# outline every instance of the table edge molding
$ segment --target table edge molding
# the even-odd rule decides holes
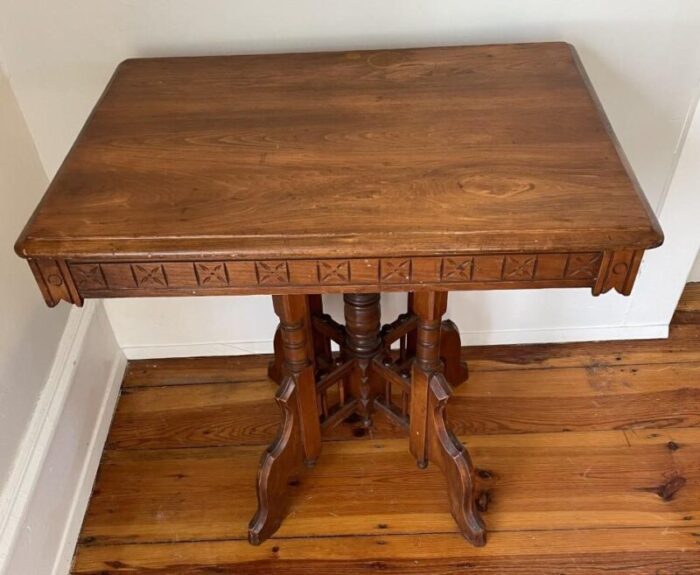
[[[29,263],[47,304],[52,307],[62,300],[80,306],[86,298],[297,293],[323,293],[437,290],[448,291],[487,289],[519,289],[561,287],[590,287],[595,295],[615,290],[624,295],[630,294],[644,250],[620,249],[613,250],[569,252],[510,253],[405,257],[287,259],[229,260],[133,260],[30,259]]]

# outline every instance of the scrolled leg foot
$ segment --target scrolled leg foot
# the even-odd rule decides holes
[[[440,467],[447,480],[448,492],[451,512],[464,537],[475,546],[483,546],[486,542],[486,533],[485,526],[477,508],[474,479],[475,473],[470,457],[466,449],[448,428],[446,420],[445,408],[451,393],[450,388],[443,374],[436,373],[430,378],[429,387],[428,414],[428,459]]]
[[[283,380],[275,398],[283,413],[283,419],[277,437],[264,453],[258,470],[257,485],[258,509],[249,524],[248,540],[251,544],[258,545],[271,536],[279,527],[287,511],[286,491],[291,478],[300,472],[304,465],[303,449],[299,426],[296,383],[290,375]]]

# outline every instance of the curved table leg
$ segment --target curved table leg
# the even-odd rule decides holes
[[[273,299],[274,309],[280,320],[278,331],[277,352],[283,354],[284,360],[281,371],[284,375],[276,399],[283,412],[283,421],[277,438],[262,456],[257,479],[258,509],[249,526],[249,542],[258,545],[277,530],[286,511],[286,489],[290,478],[301,470],[303,465],[312,466],[321,452],[321,434],[317,399],[308,296],[302,295],[274,295]]]
[[[446,477],[451,512],[465,538],[478,547],[485,544],[485,529],[476,507],[473,465],[466,450],[449,429],[447,424],[445,410],[451,391],[445,375],[440,372],[441,344],[443,340],[441,319],[447,308],[447,292],[416,292],[413,296],[413,309],[418,319],[416,333],[416,354],[412,369],[411,390],[411,407],[409,425],[409,449],[416,459],[420,467],[425,467],[429,461],[437,465]]]
[[[447,292],[426,291],[411,294],[409,302],[416,326],[404,344],[406,350],[416,353],[412,362],[409,406],[403,406],[402,417],[394,413],[390,393],[392,382],[404,377],[392,368],[370,369],[383,349],[380,328],[379,294],[344,294],[346,323],[341,342],[341,351],[347,364],[336,369],[349,371],[351,408],[358,409],[366,426],[370,427],[375,395],[383,391],[387,395],[386,410],[409,427],[409,448],[421,468],[433,461],[446,476],[451,512],[465,538],[477,546],[485,545],[485,529],[476,505],[474,471],[467,451],[448,428],[445,410],[451,391],[449,381],[460,383],[466,378],[466,366],[461,362],[459,333],[452,322],[442,320],[447,304]],[[276,531],[287,511],[286,491],[291,479],[306,466],[313,464],[320,453],[321,445],[318,397],[326,412],[323,394],[328,386],[337,384],[340,376],[327,371],[331,360],[329,333],[324,324],[316,327],[323,338],[314,339],[312,315],[322,309],[319,296],[275,295],[272,300],[281,323],[275,336],[276,357],[269,374],[282,381],[276,399],[283,413],[283,421],[276,439],[263,455],[258,474],[258,509],[249,526],[249,542],[259,544]],[[342,409],[327,417],[331,422],[345,414]],[[404,379],[398,380],[406,396],[408,388]],[[317,369],[316,358],[328,365]]]
[[[257,487],[258,509],[249,524],[248,540],[252,544],[257,545],[264,541],[278,529],[287,511],[286,491],[289,480],[303,469],[304,460],[299,421],[296,384],[292,376],[287,376],[283,381],[275,398],[283,413],[283,419],[276,438],[270,446],[263,454],[257,476]]]
[[[448,492],[451,512],[464,537],[475,546],[483,546],[486,541],[485,527],[476,506],[476,497],[474,481],[474,470],[468,451],[447,427],[445,408],[452,391],[443,374],[435,373],[430,379],[428,405],[428,459],[441,469],[447,480]]]

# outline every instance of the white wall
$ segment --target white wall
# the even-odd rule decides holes
[[[643,322],[655,317],[658,321],[673,315],[676,303],[682,293],[686,278],[700,247],[700,227],[697,222],[700,214],[700,108],[696,105],[688,119],[687,126],[679,159],[668,189],[667,197],[659,221],[666,231],[665,243],[660,249],[650,252],[643,263],[642,275],[636,287],[636,297],[632,301],[627,319],[631,324]],[[668,281],[668,278],[679,278],[681,281]],[[653,270],[653,273],[645,273],[645,269]],[[700,97],[700,88],[696,100]]]
[[[9,485],[0,494],[0,516],[7,514],[7,520],[0,524],[0,575],[64,575],[68,573],[82,522],[120,389],[126,361],[115,339],[108,319],[100,302],[88,301],[83,308],[72,308],[45,390],[31,419],[30,430],[22,445],[22,473],[13,472]]]
[[[14,85],[47,172],[53,175],[117,63],[125,57],[333,49],[552,40],[565,40],[575,44],[652,205],[659,212],[676,158],[676,145],[700,78],[700,4],[692,0],[508,0],[485,2],[478,0],[411,0],[378,2],[374,0],[267,0],[182,0],[176,3],[165,0],[81,0],[48,2],[0,0],[0,31]],[[636,312],[633,324],[628,318],[637,294],[626,299],[612,293],[594,300],[587,290],[549,290],[538,292],[463,293],[451,297],[450,312],[463,329],[468,342],[564,340],[662,335],[668,318]],[[107,308],[117,336],[130,355],[224,352],[268,348],[274,319],[268,298],[202,298],[194,300],[108,301]],[[680,270],[682,257],[667,281],[681,285],[689,269]],[[634,309],[648,309],[653,302],[639,301]]]
[[[45,190],[47,179],[26,125],[6,77],[0,69],[0,431],[0,493],[5,484],[16,459],[18,449],[45,384],[66,322],[69,306],[63,305],[53,311],[47,308],[27,264],[15,255],[13,245],[27,219]],[[3,513],[0,509],[0,528]]]
[[[688,282],[700,282],[700,251],[696,258],[693,266],[688,277]],[[696,220],[698,223],[698,227],[700,227],[700,221]]]

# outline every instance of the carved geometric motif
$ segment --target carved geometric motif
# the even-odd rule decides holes
[[[594,253],[590,254],[571,254],[569,257],[565,274],[565,278],[570,279],[592,279],[596,277],[598,273],[600,265],[601,257],[601,253]]]
[[[144,265],[135,264],[131,266],[135,281],[138,287],[155,286],[166,287],[168,284],[161,264],[154,265],[142,264]]]
[[[221,262],[206,262],[208,263],[195,262],[195,270],[199,286],[215,287],[213,286],[224,286],[228,285],[228,279],[226,271],[225,264]]]
[[[441,279],[445,281],[470,281],[473,267],[473,258],[462,259],[460,258],[443,258],[442,263],[442,268]]]
[[[380,267],[380,281],[386,283],[404,283],[409,281],[411,269],[411,260],[409,259],[386,258],[381,260]]]
[[[283,285],[289,283],[289,271],[286,261],[258,261],[256,264],[256,269],[259,285]]]
[[[505,262],[505,256],[501,255],[494,254],[490,255],[480,255],[475,257],[472,274],[472,280],[482,282],[502,281]]]
[[[534,275],[535,265],[537,260],[537,256],[506,256],[503,274],[503,279],[532,279]]]
[[[326,284],[348,283],[350,278],[350,268],[348,260],[320,260],[318,263],[318,274],[320,282]]]
[[[100,264],[82,264],[71,266],[71,272],[78,288],[81,289],[102,289],[106,287],[106,283]]]
[[[233,290],[254,288],[258,286],[327,286],[368,285],[385,286],[428,286],[442,283],[451,286],[479,283],[516,282],[549,282],[562,281],[563,285],[588,283],[598,277],[602,260],[602,252],[581,252],[577,253],[483,254],[459,256],[358,259],[327,259],[196,261],[159,262],[153,261],[134,263],[109,261],[97,263],[69,263],[71,285],[75,284],[79,291],[85,293],[135,289],[181,290],[196,288],[202,290],[228,288]],[[612,261],[607,272],[611,282],[624,286],[631,268],[631,256],[624,255]],[[61,273],[56,265],[52,274],[42,271],[43,282],[50,287],[61,280]]]

